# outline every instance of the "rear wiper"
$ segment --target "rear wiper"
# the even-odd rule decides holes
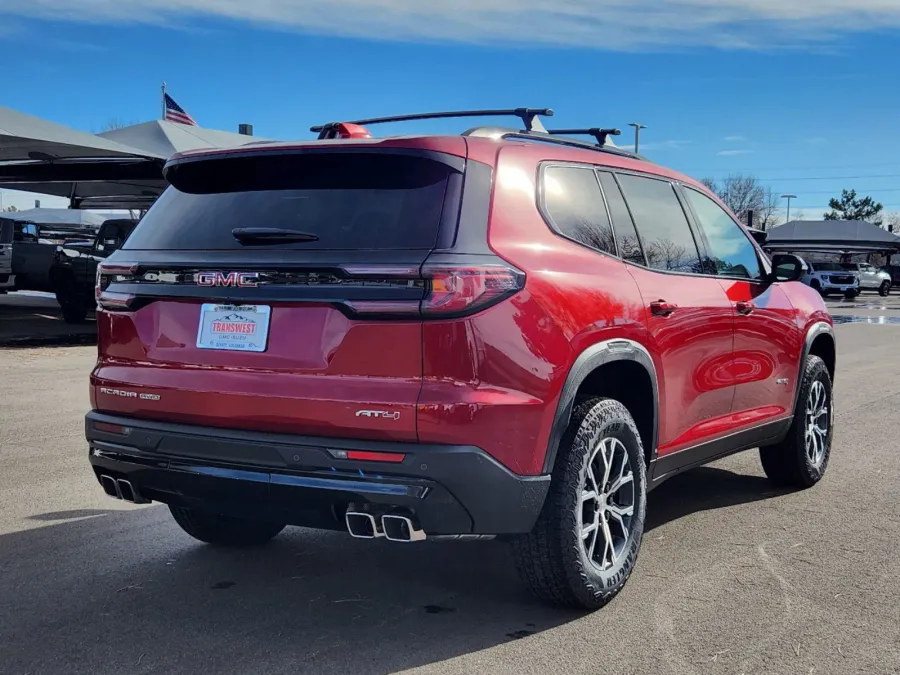
[[[257,228],[250,227],[246,228],[237,228],[232,230],[232,236],[242,244],[270,244],[304,242],[311,242],[316,241],[320,238],[315,234],[293,230],[280,228]]]

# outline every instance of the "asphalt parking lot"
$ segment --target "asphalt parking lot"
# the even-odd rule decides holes
[[[826,479],[814,489],[800,493],[778,492],[767,485],[754,450],[672,479],[650,495],[648,529],[636,571],[622,594],[604,610],[590,615],[550,609],[532,600],[518,582],[502,544],[486,543],[406,545],[352,540],[347,535],[290,529],[264,549],[247,552],[222,551],[198,544],[180,531],[160,504],[138,507],[105,498],[88,467],[81,420],[88,407],[86,380],[95,354],[94,346],[0,350],[0,674],[243,673],[539,673],[643,674],[654,673],[900,674],[900,455],[897,450],[897,411],[900,404],[900,358],[895,347],[900,331],[888,318],[900,315],[898,298],[864,297],[853,302],[829,301],[835,315],[861,318],[837,327],[839,354],[835,445]]]

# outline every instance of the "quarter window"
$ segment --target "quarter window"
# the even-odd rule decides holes
[[[696,190],[688,188],[685,193],[704,233],[709,247],[709,255],[717,273],[726,276],[757,280],[761,278],[762,274],[756,251],[749,238],[736,222],[714,201]]]
[[[594,171],[588,168],[562,167],[547,167],[543,174],[543,200],[546,213],[556,230],[564,236],[586,246],[612,255],[616,254],[615,243],[605,203]]]
[[[700,256],[686,216],[672,185],[666,181],[622,174],[618,178],[643,244],[648,266],[658,270],[688,273],[703,273]]]

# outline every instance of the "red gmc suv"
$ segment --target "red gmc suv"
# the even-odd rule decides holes
[[[643,533],[647,492],[674,474],[741,450],[759,447],[764,472],[777,484],[809,488],[823,476],[831,450],[836,349],[831,319],[817,293],[798,282],[805,265],[793,255],[768,258],[723,204],[700,183],[607,144],[608,129],[546,131],[538,118],[553,111],[520,109],[425,115],[323,125],[319,140],[184,153],[164,167],[169,186],[121,249],[100,266],[97,278],[99,354],[90,379],[92,411],[85,417],[90,463],[108,495],[137,503],[164,502],[185,532],[212,545],[255,545],[273,538],[287,525],[346,530],[355,537],[407,542],[431,538],[509,538],[524,582],[542,599],[569,606],[600,608],[622,588],[635,565]],[[424,117],[489,114],[519,115],[525,130],[480,126],[463,134],[373,138],[362,125]],[[591,134],[598,142],[573,140],[572,133]]]

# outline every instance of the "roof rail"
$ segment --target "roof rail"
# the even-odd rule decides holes
[[[543,133],[517,132],[507,132],[498,137],[504,139],[516,139],[555,144],[607,153],[642,161],[648,161],[644,156],[612,146],[601,146],[597,144],[560,137],[552,135],[551,132]],[[473,130],[469,135],[478,135],[477,130]]]
[[[616,128],[595,128],[573,129],[562,129],[548,130],[547,133],[553,135],[589,135],[594,137],[597,141],[597,147],[605,147],[609,135],[618,136],[621,134],[621,130]]]
[[[527,132],[545,132],[537,116],[553,116],[553,110],[548,108],[516,108],[512,109],[494,109],[421,113],[389,117],[374,118],[347,122],[332,122],[311,127],[309,131],[319,133],[318,140],[337,138],[338,129],[341,124],[367,125],[429,119],[475,117],[498,116],[514,116],[521,119]]]

